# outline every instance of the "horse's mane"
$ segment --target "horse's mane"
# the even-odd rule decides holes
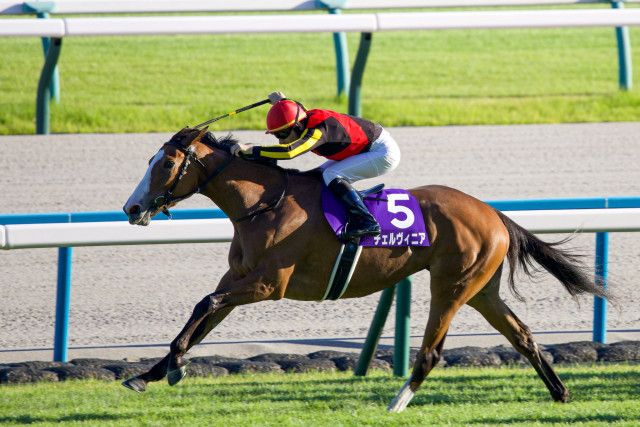
[[[231,147],[237,143],[239,140],[230,133],[220,138],[216,137],[212,132],[207,132],[201,141],[209,146],[220,149],[230,154]],[[278,165],[276,159],[271,160],[254,160],[249,162],[267,166],[278,170],[289,175],[305,176],[312,177],[321,177],[321,171],[317,168],[306,171],[301,171],[297,169],[288,168],[284,168]]]
[[[231,147],[237,143],[238,143],[238,139],[234,137],[230,132],[225,136],[221,138],[217,138],[213,133],[209,131],[204,136],[201,141],[208,145],[222,150],[230,154]]]

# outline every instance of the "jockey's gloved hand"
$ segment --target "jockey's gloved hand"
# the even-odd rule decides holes
[[[268,95],[268,98],[271,104],[274,104],[281,100],[286,99],[286,95],[284,93],[277,91],[278,92],[273,92]]]
[[[253,158],[253,144],[243,143],[235,143],[230,149],[230,153],[234,156],[245,158]]]

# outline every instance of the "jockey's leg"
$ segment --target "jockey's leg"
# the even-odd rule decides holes
[[[377,140],[373,142],[367,152],[357,154],[339,161],[327,162],[320,167],[323,172],[323,180],[328,187],[346,207],[348,212],[348,222],[345,235],[347,239],[369,235],[376,235],[380,233],[380,227],[367,210],[358,193],[351,187],[351,183],[364,179],[376,177],[389,172],[396,168],[400,160],[400,151],[396,143],[387,131],[383,130]]]
[[[348,240],[368,235],[376,235],[380,234],[380,227],[376,220],[369,212],[358,193],[350,184],[347,180],[338,177],[332,180],[328,185],[328,187],[347,209],[348,218],[346,228],[343,234],[344,238]]]

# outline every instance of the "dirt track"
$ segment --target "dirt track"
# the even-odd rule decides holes
[[[388,186],[411,187],[430,183],[447,184],[484,200],[526,198],[589,197],[640,195],[640,123],[614,123],[608,124],[415,128],[390,129],[401,146],[403,157],[400,168],[384,180]],[[74,249],[70,345],[100,345],[120,343],[168,343],[180,329],[195,303],[212,290],[226,267],[227,244],[87,248]],[[167,137],[166,133],[137,135],[69,135],[0,137],[4,163],[0,173],[0,213],[109,210],[119,210],[147,168],[147,160]],[[379,295],[361,299],[319,304],[288,301],[270,302],[236,309],[207,340],[252,340],[365,336]],[[0,349],[50,347],[52,342],[56,270],[56,249],[40,249],[0,252],[0,287],[3,303],[0,309]],[[518,304],[505,288],[504,294],[514,311],[534,330],[589,330],[591,326],[591,301],[585,300],[579,308],[557,283],[545,276],[537,283],[523,282],[519,287],[527,302]],[[640,329],[640,293],[635,280],[640,270],[640,234],[622,233],[610,236],[610,276],[617,281],[614,291],[621,296],[622,307],[609,312],[610,329]],[[427,274],[418,274],[414,281],[411,335],[421,335],[425,325],[429,299]],[[492,331],[486,322],[471,309],[464,308],[454,321],[451,333]],[[593,234],[576,237],[574,243],[593,259]],[[243,142],[273,142],[260,132],[235,132]],[[293,167],[310,168],[322,161],[310,154],[289,164]],[[209,206],[209,201],[199,196],[186,202],[183,207]],[[392,322],[388,322],[387,334],[392,330]]]

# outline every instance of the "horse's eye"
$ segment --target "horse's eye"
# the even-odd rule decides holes
[[[163,167],[166,169],[168,169],[173,168],[175,163],[174,162],[170,160],[166,160],[164,163]]]

